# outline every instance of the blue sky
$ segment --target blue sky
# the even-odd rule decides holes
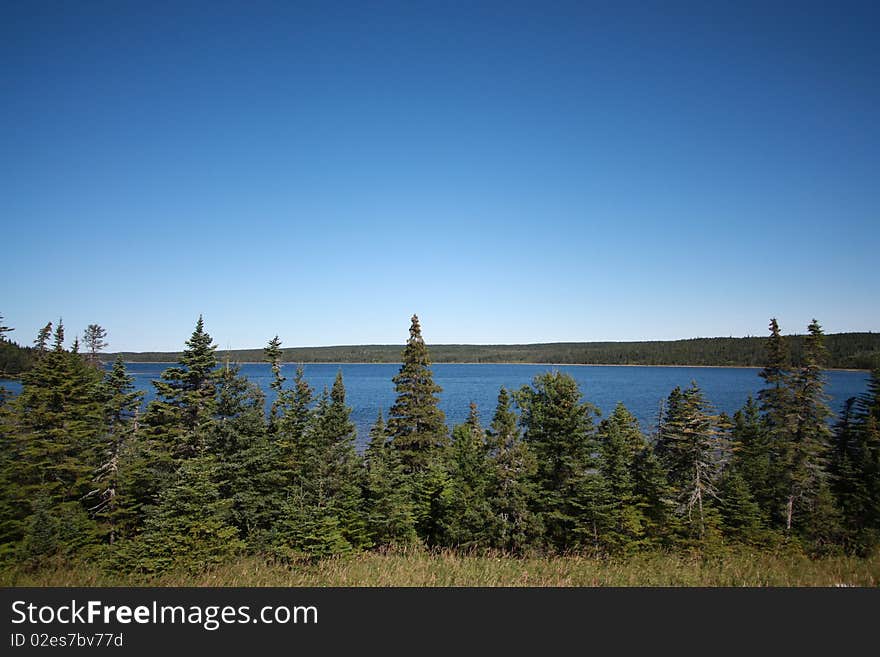
[[[830,332],[880,329],[877,256],[880,249],[880,55],[877,4],[657,3],[147,3],[3,3],[0,25],[0,200],[5,268],[0,310],[19,342],[29,342],[44,323],[62,316],[71,336],[93,321],[108,328],[112,350],[177,350],[200,314],[221,348],[259,347],[277,332],[287,346],[404,342],[411,313],[419,313],[429,343],[494,343],[650,339],[764,334],[769,317],[777,316],[785,332],[802,332],[813,316]]]

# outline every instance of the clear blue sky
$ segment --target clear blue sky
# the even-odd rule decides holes
[[[494,343],[647,339],[763,334],[775,314],[786,332],[803,332],[814,315],[829,332],[880,329],[880,54],[877,3],[656,3],[514,2],[492,3],[236,3],[4,2],[0,11],[0,206],[4,268],[0,308],[18,341],[29,343],[40,326],[62,315],[71,337],[93,321],[109,329],[111,350],[179,349],[200,313],[221,348],[260,347],[277,332],[286,346],[404,342],[411,313],[419,313],[429,343]]]

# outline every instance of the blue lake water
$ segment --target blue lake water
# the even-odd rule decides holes
[[[471,400],[477,403],[484,425],[490,423],[500,386],[515,390],[530,383],[535,376],[552,369],[569,373],[578,383],[585,398],[607,415],[620,400],[636,415],[646,433],[655,425],[659,404],[675,386],[688,386],[692,380],[696,381],[717,410],[731,414],[741,408],[750,394],[754,395],[763,385],[756,368],[739,368],[620,366],[559,366],[512,364],[436,364],[432,366],[436,382],[443,388],[440,402],[450,426],[465,421]],[[394,390],[391,379],[399,370],[399,364],[305,364],[305,378],[318,392],[326,386],[331,386],[338,370],[342,370],[347,392],[347,402],[352,408],[352,418],[358,429],[358,443],[363,444],[380,407],[385,414],[394,401]],[[837,413],[846,399],[867,391],[868,372],[826,371],[825,375],[831,408]],[[135,386],[146,392],[146,403],[155,397],[152,383],[170,364],[130,363],[127,367],[135,379]],[[241,365],[241,372],[264,390],[271,402],[271,372],[268,364],[248,363]],[[290,385],[297,365],[287,363],[282,370]],[[6,388],[16,392],[20,389],[20,382],[0,381]]]

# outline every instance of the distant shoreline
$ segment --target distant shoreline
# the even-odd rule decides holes
[[[488,361],[476,362],[454,361],[431,362],[432,365],[444,365],[448,364],[463,365],[521,365],[555,367],[561,366],[572,367],[628,367],[685,368],[728,369],[762,369],[762,366],[740,365],[704,365],[682,364],[645,364],[629,363],[625,364],[605,363],[567,363],[563,362],[551,363],[515,361]],[[379,365],[401,365],[401,362],[381,361],[284,361],[282,365]],[[124,361],[126,365],[138,364],[175,365],[179,361]],[[871,372],[869,368],[823,368],[823,371],[864,372]],[[268,364],[267,361],[231,361],[230,364],[242,365],[247,364]],[[113,362],[106,360],[105,365]]]

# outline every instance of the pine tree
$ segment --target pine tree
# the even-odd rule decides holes
[[[4,325],[3,323],[4,319],[2,315],[0,315],[0,341],[3,341],[7,340],[6,335],[8,333],[14,331],[14,329]]]
[[[89,513],[103,524],[107,539],[111,544],[115,542],[119,531],[118,527],[120,518],[123,514],[120,503],[123,492],[120,487],[120,473],[121,461],[127,453],[126,445],[133,437],[137,429],[138,412],[144,394],[134,389],[134,377],[127,374],[122,356],[118,356],[111,370],[105,374],[101,394],[103,399],[104,419],[103,447],[101,455],[101,461],[94,476],[95,486],[85,497],[90,501]]]
[[[296,462],[281,539],[281,554],[286,555],[304,554],[313,557],[321,557],[362,548],[368,544],[367,528],[363,517],[362,478],[361,464],[354,448],[355,428],[350,419],[351,409],[345,404],[345,391],[341,373],[339,371],[331,393],[325,389],[310,417],[302,438],[295,450]]]
[[[364,497],[368,531],[371,544],[380,547],[403,547],[416,544],[418,540],[415,527],[415,517],[412,500],[411,479],[406,473],[396,450],[392,449],[389,442],[381,410],[370,432],[370,439],[364,454],[365,480]]]
[[[34,346],[38,356],[44,354],[47,350],[49,340],[52,334],[53,324],[49,321],[39,332],[37,337],[34,342]]]
[[[531,387],[525,386],[517,393],[517,402],[522,411],[521,421],[524,431],[524,439],[537,458],[538,468],[535,479],[537,485],[538,505],[548,540],[553,547],[562,550],[597,542],[597,513],[595,461],[596,446],[593,418],[599,411],[591,404],[581,402],[581,393],[573,377],[559,372],[551,372],[535,377]]]
[[[87,351],[87,358],[90,363],[97,366],[99,363],[99,353],[109,345],[106,340],[107,332],[104,328],[97,324],[90,324],[84,332],[83,339],[85,343]]]
[[[12,485],[8,490],[17,510],[12,519],[5,523],[7,540],[22,536],[25,518],[35,500],[44,500],[49,513],[63,519],[64,514],[79,518],[84,514],[82,498],[90,491],[94,471],[99,462],[102,427],[102,411],[100,390],[101,376],[78,356],[63,349],[64,326],[60,321],[55,330],[53,350],[44,354],[22,378],[23,390],[13,402],[11,410],[14,420],[14,434],[10,446],[15,457],[15,467],[9,478]],[[97,540],[93,530],[74,541],[78,544]]]
[[[447,437],[444,414],[438,406],[438,395],[442,390],[433,380],[428,351],[422,336],[418,317],[413,315],[410,330],[410,335],[403,353],[403,362],[399,372],[393,379],[397,396],[389,414],[388,429],[393,448],[399,452],[403,463],[409,472],[417,472],[426,468],[431,458],[431,452],[445,444]]]
[[[238,530],[231,523],[232,500],[222,498],[218,487],[219,467],[213,456],[199,455],[182,461],[172,483],[161,491],[157,506],[148,514],[143,531],[136,540],[120,543],[119,556],[125,569],[150,573],[160,573],[168,570],[181,569],[197,572],[213,567],[233,557],[242,551],[244,546],[238,537]]]
[[[848,401],[834,436],[834,447],[829,465],[831,485],[842,515],[845,542],[849,550],[861,555],[867,555],[880,544],[880,369],[874,369],[871,374],[867,392]]]
[[[718,416],[713,414],[696,382],[692,382],[691,386],[682,392],[676,388],[670,396],[668,412],[662,428],[661,441],[663,445],[662,458],[670,483],[675,490],[679,513],[689,537],[702,541],[710,537],[717,524],[712,501],[718,499],[717,488],[723,451]]]
[[[269,432],[274,433],[277,429],[280,414],[285,404],[285,398],[286,392],[284,388],[285,377],[281,375],[282,365],[282,360],[281,341],[277,335],[264,347],[264,360],[270,364],[273,378],[270,388],[275,394],[275,398],[272,403],[269,416]]]
[[[447,451],[447,468],[450,479],[450,502],[447,515],[443,520],[446,532],[445,540],[448,545],[461,548],[488,547],[493,531],[493,514],[490,502],[490,493],[492,470],[488,455],[485,432],[481,425],[476,404],[471,402],[468,421],[453,428],[452,441]]]
[[[781,446],[782,463],[785,467],[781,478],[785,507],[785,528],[789,533],[797,522],[804,528],[816,521],[809,518],[811,513],[822,511],[822,515],[826,520],[833,515],[816,505],[827,503],[829,496],[824,490],[827,484],[825,468],[830,449],[831,430],[827,423],[832,413],[827,406],[821,365],[826,355],[821,327],[814,319],[808,327],[809,334],[806,339],[802,365],[791,378],[790,404],[787,410],[785,442]]]
[[[600,459],[599,468],[606,498],[604,502],[606,518],[601,542],[612,552],[625,552],[637,547],[643,538],[645,521],[639,498],[636,492],[635,472],[637,456],[646,446],[636,418],[619,402],[613,413],[600,423],[598,434]]]
[[[276,430],[274,436],[284,467],[291,472],[296,469],[298,460],[302,451],[310,416],[310,411],[314,396],[313,390],[305,379],[304,367],[300,365],[296,370],[293,389],[289,391],[283,389],[280,398],[281,402],[277,408]]]
[[[720,510],[724,526],[724,534],[736,542],[747,543],[758,543],[764,536],[762,511],[754,498],[746,480],[739,472],[739,467],[735,462],[730,464],[724,469],[719,486]]]
[[[777,497],[773,468],[774,462],[767,427],[761,416],[758,404],[750,395],[744,407],[734,414],[731,432],[731,458],[738,477],[742,478],[751,495],[761,510],[762,516],[769,520],[773,515],[774,504]],[[739,482],[732,482],[738,486]]]
[[[228,366],[220,372],[217,382],[217,399],[212,432],[209,441],[210,452],[218,459],[219,491],[221,498],[231,500],[230,522],[238,528],[240,538],[253,549],[264,549],[271,543],[273,530],[282,513],[284,489],[284,473],[280,471],[276,446],[269,441],[263,414],[264,396],[261,390],[241,374],[237,366]]]
[[[491,539],[493,546],[514,553],[522,553],[539,543],[543,533],[543,526],[534,510],[536,503],[536,492],[534,480],[537,473],[537,461],[531,451],[523,440],[518,426],[516,413],[512,410],[510,393],[502,387],[499,392],[495,413],[487,437],[492,479],[490,491],[490,502],[494,517],[495,530]]]
[[[186,347],[179,360],[179,366],[166,369],[161,376],[161,380],[153,382],[158,398],[149,405],[145,419],[149,436],[163,444],[175,459],[193,458],[204,453],[206,443],[212,427],[216,390],[216,345],[212,344],[212,338],[204,329],[203,319],[200,315],[194,331],[186,343]]]

